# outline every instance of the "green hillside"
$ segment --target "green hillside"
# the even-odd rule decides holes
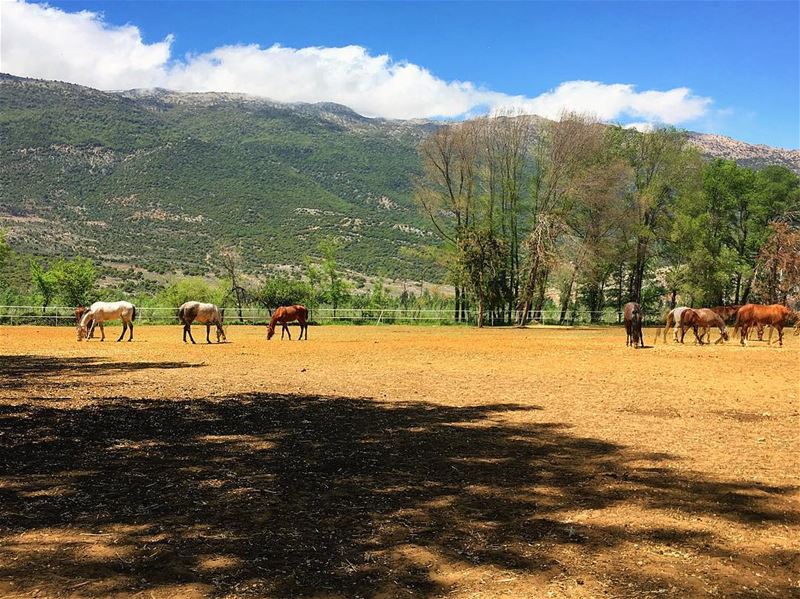
[[[366,119],[338,105],[287,105],[228,94],[180,94],[164,91],[107,93],[75,85],[3,76],[0,85],[0,226],[9,231],[12,245],[22,251],[45,255],[87,255],[100,262],[129,264],[155,273],[176,272],[202,274],[208,271],[208,259],[218,244],[240,245],[249,271],[258,274],[274,264],[301,264],[305,255],[314,255],[320,239],[334,235],[345,241],[341,264],[364,274],[414,279],[434,276],[432,265],[415,263],[401,248],[435,243],[412,201],[412,182],[419,169],[416,147],[431,124]]]

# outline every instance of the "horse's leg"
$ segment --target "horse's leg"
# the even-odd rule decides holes
[[[188,332],[189,337],[192,343],[192,344],[196,344],[191,331],[191,323],[185,325],[186,332]]]
[[[769,333],[768,338],[768,345],[771,345],[771,340],[774,328],[774,326],[770,325]],[[761,336],[763,339],[763,332],[762,330]]]
[[[117,342],[119,342],[123,339],[128,326],[126,321],[122,320],[123,328],[120,336],[117,340]]]
[[[207,331],[207,343],[209,344],[211,343],[210,338],[210,324],[208,323],[206,323]]]
[[[128,323],[129,331],[129,335],[128,342],[132,342],[133,340],[133,335],[134,325],[132,320]]]
[[[779,347],[780,346],[782,346],[783,330],[783,326],[779,324],[777,325],[776,325],[778,332]],[[770,342],[771,340],[772,332],[772,328],[774,328],[775,327],[771,327],[770,332]]]
[[[290,330],[288,326],[288,323],[284,323],[283,326],[289,339],[290,341],[291,339],[291,335]]]
[[[187,341],[187,326],[184,322],[183,331],[183,342],[186,343]]]
[[[105,340],[104,326],[103,322],[101,322],[99,323],[101,334],[101,338],[100,340],[101,342]]]
[[[749,332],[749,326],[744,324],[743,324],[740,331],[740,343],[743,347],[748,345],[747,340]]]

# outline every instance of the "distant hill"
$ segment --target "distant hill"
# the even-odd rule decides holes
[[[249,271],[257,274],[272,265],[300,265],[305,255],[315,255],[318,242],[330,234],[343,238],[342,265],[364,274],[411,280],[438,278],[435,267],[415,259],[409,250],[437,242],[412,200],[413,181],[420,173],[417,145],[438,126],[436,122],[369,119],[337,104],[284,104],[241,94],[209,93],[178,93],[160,89],[104,92],[72,84],[4,76],[0,78],[0,226],[10,230],[12,243],[24,250],[44,255],[83,254],[112,265],[129,265],[153,273],[205,274],[216,244],[235,244],[242,247]],[[800,173],[800,153],[750,145],[717,136],[691,134],[691,140],[710,156],[729,157],[754,168],[769,163],[785,164]]]
[[[420,173],[416,149],[422,137],[436,126],[430,122],[369,120],[338,104],[287,105],[235,94],[179,94],[157,89],[109,93],[75,85],[5,76],[0,82],[0,182],[0,225],[10,230],[14,245],[41,254],[86,254],[111,263],[130,264],[154,272],[182,271],[197,274],[207,271],[206,261],[217,242],[242,245],[250,272],[259,272],[266,265],[300,264],[306,254],[314,255],[320,238],[335,234],[346,241],[341,261],[354,270],[375,275],[417,279],[435,274],[433,266],[419,263],[400,249],[417,247],[434,241],[412,200],[412,181]]]
[[[710,158],[718,158],[736,161],[740,165],[754,169],[758,169],[768,165],[779,165],[784,166],[800,174],[800,150],[792,150],[776,148],[770,146],[749,144],[729,137],[719,135],[690,132],[688,134],[690,143],[696,146],[706,156]]]

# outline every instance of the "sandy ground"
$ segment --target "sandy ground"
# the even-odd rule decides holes
[[[179,327],[138,327],[134,343],[114,343],[115,326],[106,342],[77,343],[72,328],[2,327],[0,336],[0,596],[13,597],[500,597],[800,597],[800,338],[787,334],[785,347],[671,344],[636,350],[626,349],[622,329],[493,329],[402,327],[311,327],[308,342],[265,340],[263,328],[229,327],[227,345],[183,345]]]

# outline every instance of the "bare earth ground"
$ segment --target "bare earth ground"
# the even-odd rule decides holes
[[[800,338],[788,335],[785,347],[667,345],[641,350],[626,349],[622,329],[570,329],[487,330],[410,327],[311,327],[308,342],[264,340],[264,328],[229,327],[230,344],[185,346],[180,327],[138,327],[134,343],[115,343],[116,326],[106,342],[77,343],[72,328],[0,327],[0,595],[12,597],[462,597],[800,597],[800,465]]]

